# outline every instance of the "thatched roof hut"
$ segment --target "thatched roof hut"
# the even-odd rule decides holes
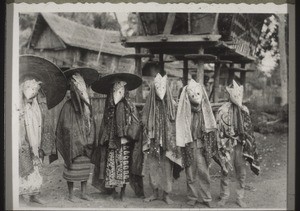
[[[102,41],[103,41],[101,52],[109,54],[122,56],[134,50],[123,47],[120,42],[120,35],[118,31],[113,31],[100,29],[87,26],[81,24],[67,19],[54,14],[48,13],[40,13],[37,18],[37,20],[31,37],[28,43],[30,47],[37,49],[50,49],[54,48],[59,49],[63,49],[69,46],[76,47],[93,51],[99,52]],[[46,40],[49,34],[57,35],[50,40]]]
[[[126,68],[132,68],[132,62],[125,59],[121,59],[122,56],[126,54],[133,53],[135,49],[129,48],[125,48],[120,41],[120,35],[118,31],[114,31],[99,29],[83,25],[79,23],[64,18],[52,13],[39,13],[31,35],[27,44],[26,54],[27,53],[37,54],[51,60],[63,69],[65,69],[76,66],[91,66],[95,68],[109,70],[116,68],[120,65]],[[101,56],[99,55],[99,51],[101,51]]]

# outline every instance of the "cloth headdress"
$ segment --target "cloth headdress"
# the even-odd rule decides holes
[[[114,103],[116,104],[122,100],[124,96],[125,92],[125,86],[127,83],[123,81],[118,81],[113,84],[113,95]]]
[[[191,123],[192,119],[191,108],[191,103],[188,94],[187,89],[188,89],[192,88],[189,86],[195,87],[195,84],[191,81],[192,82],[188,85],[184,87],[179,100],[176,119],[176,145],[181,147],[185,147],[186,144],[192,142],[193,140],[191,132]],[[198,88],[201,90],[202,94],[201,108],[202,110],[204,121],[205,131],[208,132],[212,131],[216,129],[217,129],[216,123],[211,107],[209,100],[204,87],[201,85],[197,83]]]
[[[164,97],[166,93],[167,81],[167,75],[166,75],[162,77],[159,72],[154,79],[155,90],[158,97],[162,100]]]
[[[114,83],[113,87],[113,91],[116,91],[122,87],[124,87],[127,83],[123,81],[119,81],[115,83]]]
[[[72,102],[77,101],[80,111],[81,114],[84,115],[85,121],[86,121],[87,129],[89,132],[91,125],[91,116],[90,101],[89,96],[87,90],[86,84],[84,78],[79,74],[81,73],[76,73],[72,75],[71,80],[71,90],[75,95],[76,101],[74,98]],[[80,98],[81,98],[84,103],[82,105]]]
[[[20,84],[24,82],[27,78],[33,79],[32,78],[42,82],[41,86],[41,90],[45,96],[48,109],[50,109],[54,107],[58,104],[64,99],[67,89],[67,83],[66,78],[62,71],[52,62],[48,60],[38,56],[32,55],[20,55],[19,60],[19,80]]]
[[[88,104],[90,104],[90,100],[88,94],[86,84],[83,78],[79,73],[76,73],[72,75],[71,80],[71,84],[75,85],[72,87],[76,93],[78,93],[81,98]]]
[[[40,88],[42,87],[39,85],[43,83],[39,81],[37,81],[34,79],[30,80],[28,80],[24,81],[21,85],[21,87],[26,98],[29,99],[37,95]],[[28,89],[29,88],[31,89]]]
[[[244,89],[242,85],[241,86],[236,83],[234,79],[231,87],[226,87],[227,92],[229,93],[231,102],[235,104],[240,107],[242,107],[243,93]]]
[[[150,91],[149,96],[146,101],[143,110],[143,115],[142,119],[143,123],[147,129],[148,131],[149,138],[155,138],[154,135],[155,127],[159,127],[159,126],[155,124],[155,110],[156,94],[154,82],[153,82],[150,87]],[[167,115],[170,121],[175,121],[176,115],[176,113],[175,102],[171,93],[170,87],[167,84],[166,89],[166,94],[164,98],[165,101],[167,105]]]
[[[190,101],[194,104],[200,104],[202,100],[203,96],[203,94],[202,89],[200,84],[196,82],[195,82],[192,78],[187,86],[186,90],[188,94]]]

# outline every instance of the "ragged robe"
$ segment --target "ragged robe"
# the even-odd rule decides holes
[[[71,99],[65,102],[60,114],[57,125],[56,132],[56,145],[58,150],[62,156],[65,162],[64,178],[69,181],[86,181],[89,175],[91,166],[90,163],[90,157],[93,144],[95,140],[95,123],[94,118],[86,119],[83,114],[83,103],[80,99],[75,93],[71,92]],[[90,124],[86,123],[90,120]]]

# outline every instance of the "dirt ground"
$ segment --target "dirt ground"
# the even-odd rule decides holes
[[[279,208],[283,209],[286,207],[287,165],[287,148],[288,134],[277,135],[273,134],[267,136],[256,133],[259,152],[261,156],[261,172],[260,176],[254,175],[248,168],[246,182],[245,201],[249,208]],[[173,192],[170,197],[176,202],[172,205],[168,205],[162,201],[154,201],[146,204],[142,199],[135,197],[133,190],[128,185],[124,201],[113,200],[99,194],[99,191],[90,185],[92,174],[88,183],[88,192],[92,201],[85,201],[78,198],[75,204],[66,200],[67,192],[67,186],[66,181],[62,178],[63,166],[63,161],[60,159],[49,165],[45,165],[42,171],[44,182],[41,192],[41,199],[46,202],[42,207],[53,208],[97,208],[156,208],[193,208],[186,204],[186,182],[185,173],[182,172],[179,179],[173,182]],[[213,199],[213,203],[215,206],[219,195],[220,179],[220,172],[217,164],[213,164],[211,171],[211,191]],[[235,203],[234,178],[232,178],[231,189],[231,196],[225,208],[239,208]],[[149,184],[148,177],[144,177],[145,195],[148,196],[152,193]],[[25,198],[25,202],[20,203],[20,207],[28,208],[31,207],[40,207],[36,204],[30,203]],[[79,196],[80,192],[80,184],[75,184],[75,196]],[[194,208],[206,208],[203,204],[197,203]]]

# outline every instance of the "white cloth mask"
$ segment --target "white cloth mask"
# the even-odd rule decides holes
[[[125,86],[127,83],[123,81],[119,81],[115,83],[114,82],[113,89],[113,99],[115,104],[116,104],[122,100],[124,98],[125,94]]]
[[[243,90],[244,90],[242,85],[240,86],[234,81],[236,80],[233,80],[232,87],[226,87],[227,92],[229,93],[230,99],[232,102],[233,103],[239,106],[240,107],[242,107],[243,95]]]
[[[154,81],[155,88],[156,94],[162,101],[166,93],[167,79],[167,75],[166,75],[163,77],[158,73],[155,78]]]
[[[86,84],[83,78],[79,73],[76,73],[72,75],[71,83],[72,82],[74,84],[75,92],[77,92],[82,100],[88,104],[90,104],[90,100],[88,94]]]
[[[43,82],[37,81],[34,79],[30,80],[26,80],[23,84],[22,87],[24,95],[25,96],[27,100],[34,98],[38,93],[38,92],[41,87],[40,84]]]
[[[192,103],[197,104],[197,105],[201,103],[203,95],[201,85],[192,79],[191,79],[187,87],[187,91],[189,99]]]

